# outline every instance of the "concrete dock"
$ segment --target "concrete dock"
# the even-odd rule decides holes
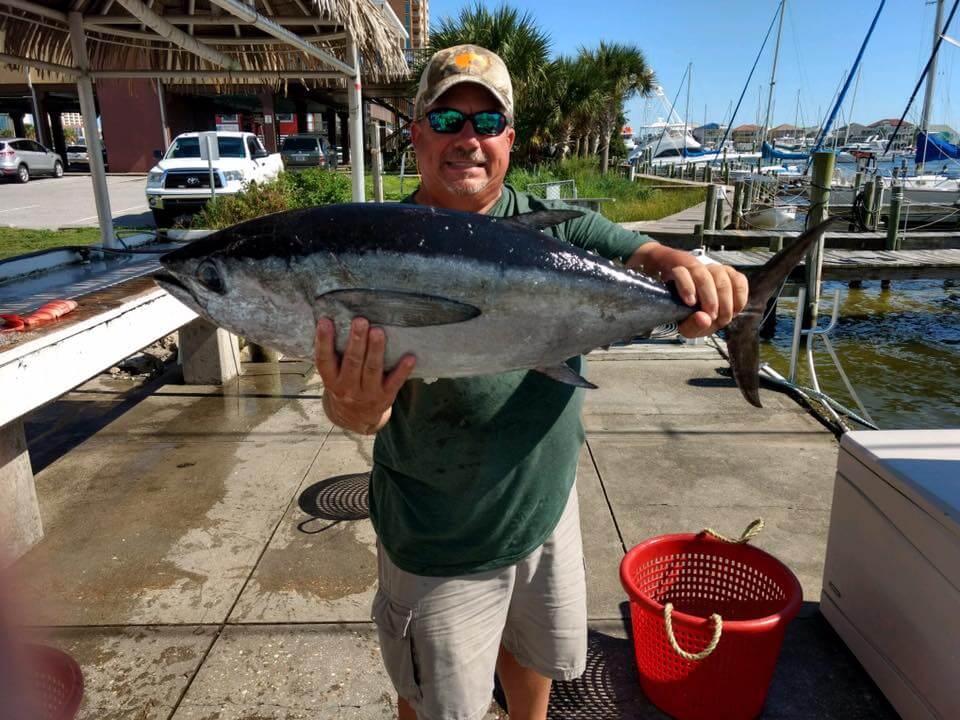
[[[368,519],[313,519],[300,508],[301,497],[319,502],[329,517],[362,517],[365,498],[355,479],[317,484],[370,470],[372,441],[333,429],[321,410],[322,385],[307,362],[244,365],[242,378],[226,388],[183,385],[176,368],[144,386],[102,375],[27,417],[27,429],[46,537],[13,566],[30,634],[69,652],[83,667],[87,690],[79,716],[82,720],[395,718],[393,691],[383,670],[369,610],[376,583],[375,537]],[[892,718],[897,716],[817,610],[837,451],[835,437],[787,395],[764,388],[762,410],[748,406],[723,371],[727,365],[712,347],[653,343],[591,355],[589,377],[600,389],[588,392],[584,422],[587,432],[578,481],[588,574],[591,651],[583,678],[554,686],[550,718],[665,718],[640,694],[629,631],[629,611],[617,572],[624,551],[653,535],[713,528],[735,536],[754,518],[763,517],[767,527],[754,543],[781,558],[802,581],[805,602],[799,618],[790,626],[763,718]],[[494,702],[487,718],[507,717]]]

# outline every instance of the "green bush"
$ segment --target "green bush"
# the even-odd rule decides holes
[[[265,183],[251,182],[242,192],[228,196],[220,196],[208,203],[202,211],[195,216],[192,223],[192,227],[219,229],[261,216],[281,211],[349,201],[351,197],[351,184],[348,176],[334,172],[318,169],[309,169],[296,173],[282,172],[275,180]]]

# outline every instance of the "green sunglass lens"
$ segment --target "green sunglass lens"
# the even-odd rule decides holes
[[[445,110],[433,112],[429,114],[429,121],[433,130],[440,133],[447,133],[458,132],[462,127],[465,118],[462,114],[454,110]]]
[[[501,113],[493,112],[479,112],[474,115],[473,121],[477,133],[485,135],[496,135],[503,131],[504,125],[504,117]]]

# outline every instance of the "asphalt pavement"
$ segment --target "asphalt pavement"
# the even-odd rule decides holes
[[[38,177],[23,185],[9,180],[0,182],[0,226],[40,229],[55,229],[65,227],[97,226],[98,222],[92,179],[88,173],[70,173],[61,178]],[[145,191],[146,175],[107,175],[107,183],[114,224],[129,227],[154,227],[153,219],[146,202]]]

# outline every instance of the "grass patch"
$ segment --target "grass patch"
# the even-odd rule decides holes
[[[515,168],[507,175],[507,182],[520,190],[525,190],[530,184],[573,179],[576,184],[578,198],[611,198],[615,201],[601,204],[601,213],[611,221],[622,222],[660,219],[705,201],[707,190],[700,188],[663,191],[647,187],[645,183],[631,181],[615,172],[610,172],[605,175],[599,174],[598,163],[596,159],[572,158],[559,163],[531,168]]]
[[[0,228],[0,259],[51,248],[69,245],[81,245],[100,244],[100,231],[98,227],[57,230],[48,230],[13,228]]]

